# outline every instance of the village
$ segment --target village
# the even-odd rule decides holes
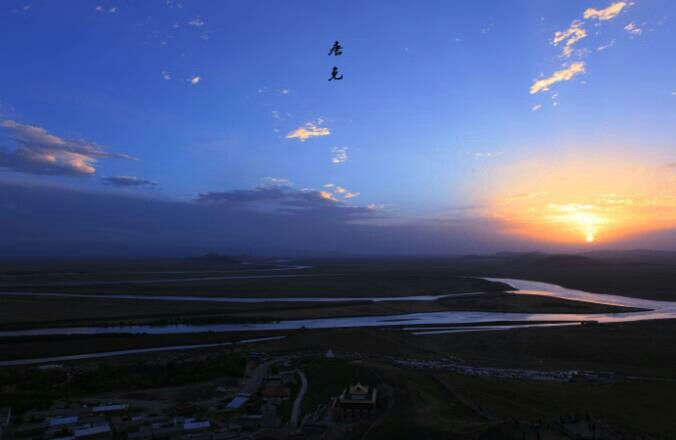
[[[299,353],[275,355],[256,351],[247,352],[242,378],[167,389],[148,389],[112,395],[55,400],[46,408],[31,408],[20,413],[12,413],[12,408],[0,408],[0,440],[10,439],[87,440],[112,439],[144,440],[157,439],[231,440],[260,439],[318,439],[365,438],[369,430],[381,423],[393,406],[391,386],[383,383],[347,382],[342,378],[325,377],[327,381],[340,382],[340,391],[329,396],[317,389],[326,384],[314,384],[315,398],[308,398],[308,390],[313,387],[305,372],[319,361],[327,365],[343,362],[361,367],[365,359],[401,368],[448,372],[470,376],[487,376],[515,380],[566,382],[578,380],[593,382],[614,382],[621,379],[609,373],[586,371],[545,371],[478,367],[465,364],[460,358],[430,360],[373,356],[355,352],[336,353],[329,349],[326,353]],[[437,383],[489,424],[508,428],[512,438],[616,439],[604,425],[582,414],[563,415],[554,423],[532,422],[500,418],[456,392],[442,379]],[[66,373],[68,378],[81,373],[81,367],[61,364],[48,364],[35,367],[36,374]]]
[[[342,393],[319,405],[311,411],[303,414],[300,409],[309,384],[302,370],[304,358],[287,356],[271,357],[268,353],[252,352],[248,355],[243,378],[232,386],[217,386],[202,388],[198,398],[168,403],[165,391],[160,389],[154,397],[152,391],[127,394],[127,399],[108,401],[86,398],[55,402],[47,409],[29,409],[20,415],[12,415],[12,408],[0,408],[0,438],[65,440],[84,439],[90,440],[125,438],[131,440],[177,438],[213,440],[262,439],[324,439],[339,438],[347,432],[362,429],[379,415],[379,404],[376,386],[358,383],[347,386]],[[68,368],[60,363],[36,367],[41,372]]]

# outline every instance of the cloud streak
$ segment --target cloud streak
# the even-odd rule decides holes
[[[83,176],[92,175],[96,172],[96,164],[99,159],[110,158],[136,160],[129,155],[106,152],[100,145],[82,140],[68,140],[52,134],[40,127],[18,123],[12,120],[5,120],[0,122],[0,128],[9,133],[9,137],[15,144],[15,150],[0,149],[0,168],[30,174]]]
[[[300,127],[289,133],[286,136],[287,139],[297,139],[303,142],[310,138],[314,137],[318,137],[327,136],[331,134],[330,130],[325,127],[320,127],[323,121],[319,119],[315,122],[310,122],[306,123],[303,127]]]
[[[613,3],[605,9],[597,10],[599,9],[589,8],[584,11],[584,19],[597,19],[603,21],[609,20],[617,16],[628,3],[622,1]]]
[[[346,198],[356,197],[357,193],[350,193],[339,187],[324,185],[328,188],[336,188],[333,192],[324,190],[304,189],[296,189],[287,184],[281,182],[274,185],[263,185],[250,189],[200,193],[195,201],[200,204],[217,206],[221,208],[236,209],[258,212],[264,212],[296,216],[330,216],[341,221],[347,221],[362,220],[374,217],[374,211],[367,207],[351,206],[338,199],[333,193],[340,194],[338,189],[342,190]]]
[[[625,30],[630,34],[634,36],[640,36],[642,33],[642,29],[637,26],[636,26],[634,22],[631,22],[625,26],[624,29]]]
[[[107,184],[119,187],[154,187],[158,185],[158,182],[151,180],[141,178],[132,176],[111,176],[102,178],[102,181]]]
[[[530,94],[535,94],[540,92],[549,90],[549,87],[558,82],[571,80],[570,79],[577,75],[585,72],[585,62],[574,62],[566,68],[555,72],[551,76],[536,81],[530,88]]]
[[[610,20],[617,16],[628,4],[623,1],[613,3],[604,9],[600,9],[589,8],[584,11],[583,16],[584,20],[574,20],[566,30],[556,32],[551,42],[554,47],[563,44],[561,56],[564,58],[569,58],[575,53],[580,57],[591,51],[585,49],[575,52],[573,47],[581,40],[589,36],[583,26],[586,20],[594,20],[605,21]],[[535,81],[530,90],[530,94],[535,94],[540,92],[549,90],[549,87],[557,82],[566,81],[581,73],[585,73],[585,66],[584,62],[577,61],[566,67],[564,63],[564,68],[555,72],[549,77]],[[634,36],[640,35],[642,31],[633,22],[626,25],[624,29]],[[597,51],[603,50],[609,47],[613,44],[614,40],[609,45],[597,47]]]

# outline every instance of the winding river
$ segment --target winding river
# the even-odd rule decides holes
[[[377,316],[340,317],[253,323],[192,325],[188,324],[151,326],[147,325],[68,327],[42,328],[0,331],[0,337],[112,334],[189,334],[213,332],[274,331],[362,327],[380,327],[403,326],[414,334],[451,333],[462,331],[492,331],[509,329],[524,324],[506,325],[495,325],[496,322],[530,323],[528,327],[549,326],[553,323],[574,325],[583,322],[612,323],[676,318],[676,302],[649,300],[622,296],[590,293],[546,283],[511,279],[485,278],[490,281],[503,282],[513,287],[515,294],[548,296],[568,300],[643,309],[642,311],[595,314],[545,313],[523,313],[456,311],[432,312]],[[221,298],[220,300],[231,302],[330,302],[343,300],[358,301],[377,301],[416,300],[433,301],[447,295],[414,297],[338,298]],[[113,297],[148,300],[153,298],[139,295],[107,295],[107,299]],[[422,325],[445,325],[449,327],[434,329],[410,328]],[[159,300],[191,300],[187,297],[178,298],[171,296],[155,298]],[[479,324],[491,324],[460,329],[457,324]],[[12,295],[28,295],[25,293],[12,293]],[[64,296],[76,296],[73,294],[57,294]]]

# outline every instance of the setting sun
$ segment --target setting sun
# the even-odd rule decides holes
[[[569,227],[580,232],[585,238],[587,242],[591,242],[595,241],[595,237],[598,232],[600,227],[608,222],[606,219],[594,213],[589,211],[597,208],[592,205],[586,205],[572,204],[563,206],[555,204],[550,204],[549,209],[561,213],[548,216],[547,220],[554,224],[559,224],[563,227]]]

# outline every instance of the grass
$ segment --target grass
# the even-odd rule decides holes
[[[223,377],[241,377],[244,371],[245,359],[239,353],[225,352],[217,352],[205,356],[183,355],[180,359],[168,360],[160,364],[151,362],[136,362],[123,365],[101,361],[93,368],[79,370],[72,374],[66,370],[44,371],[17,368],[0,370],[0,406],[12,406],[19,412],[34,407],[44,407],[54,400],[61,400],[94,394],[137,390],[145,388],[153,388],[170,387],[207,381]]]
[[[603,385],[586,383],[564,383],[504,380],[497,379],[447,375],[446,379],[455,388],[481,406],[503,418],[516,418],[533,422],[539,420],[554,422],[563,416],[588,414],[595,419],[601,419],[616,429],[635,434],[648,434],[658,438],[669,438],[676,430],[676,420],[672,417],[676,410],[676,384],[672,382],[653,383],[649,382],[635,382]]]
[[[391,406],[382,423],[369,434],[368,439],[408,439],[413,431],[418,438],[433,439],[461,438],[463,434],[484,429],[487,422],[481,418],[451,395],[430,376],[413,371],[393,368],[388,366],[379,365],[375,367],[391,391]]]

